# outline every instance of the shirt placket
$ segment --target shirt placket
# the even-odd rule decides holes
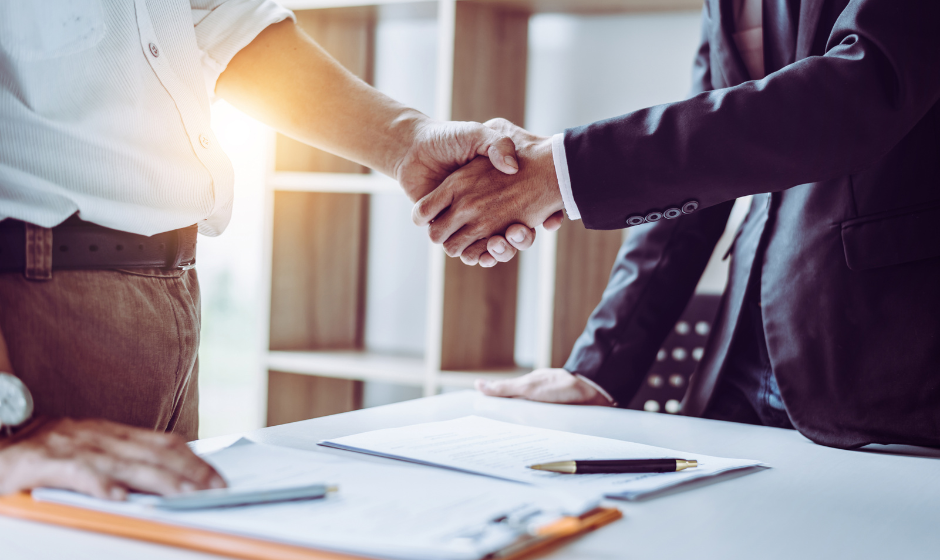
[[[163,86],[174,102],[194,153],[209,173],[212,179],[211,200],[207,201],[208,213],[203,220],[224,210],[231,208],[233,194],[231,189],[222,189],[223,185],[232,185],[234,181],[234,173],[230,161],[221,148],[211,128],[208,112],[202,108],[197,98],[178,77],[161,50],[145,0],[136,0],[135,5],[141,48],[152,69]],[[207,233],[218,234],[225,225],[221,223],[220,227],[210,227]]]

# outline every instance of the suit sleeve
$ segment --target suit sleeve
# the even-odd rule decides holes
[[[573,193],[586,227],[593,229],[622,229],[628,217],[672,208],[694,199],[704,208],[750,194],[783,190],[801,184],[828,180],[857,172],[892,149],[940,98],[940,52],[935,37],[940,18],[940,2],[897,2],[893,0],[852,0],[841,14],[829,38],[826,55],[803,59],[759,80],[724,89],[701,93],[685,101],[654,107],[566,131],[565,145]]]
[[[579,373],[601,386],[617,401],[625,405],[630,401],[649,369],[661,344],[685,308],[718,240],[724,231],[733,203],[729,202],[691,215],[684,219],[665,220],[635,228],[620,250],[601,301],[590,317],[565,366],[568,371]],[[697,94],[712,89],[709,61],[708,19],[706,10],[703,15],[703,39],[694,59],[692,93]]]

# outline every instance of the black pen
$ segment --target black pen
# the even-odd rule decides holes
[[[530,469],[569,474],[601,474],[624,473],[657,473],[674,472],[697,467],[697,460],[673,459],[624,459],[622,460],[572,460],[530,465]]]

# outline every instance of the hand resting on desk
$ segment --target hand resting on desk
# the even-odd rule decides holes
[[[109,500],[124,500],[129,491],[171,495],[197,490],[226,487],[225,481],[213,468],[194,454],[179,436],[155,432],[103,420],[39,419],[10,441],[0,440],[0,494],[7,494],[39,487],[51,487],[72,490]]]
[[[550,369],[537,369],[523,376],[507,380],[489,381],[478,379],[475,384],[477,389],[487,396],[518,398],[549,403],[606,406],[614,406],[612,402],[585,379],[560,368]]]

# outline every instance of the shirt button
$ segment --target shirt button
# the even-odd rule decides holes
[[[156,44],[150,41],[149,45],[149,49],[154,58],[159,57],[159,50]]]
[[[199,139],[199,141],[203,148],[204,148],[208,149],[210,145],[210,141],[208,137],[204,134],[200,134]]]
[[[656,211],[652,211],[645,217],[645,221],[651,223],[657,222],[663,218],[663,213]]]
[[[699,202],[694,200],[687,202],[682,206],[681,211],[685,214],[690,214],[696,211],[699,207]]]
[[[645,221],[644,217],[636,215],[627,218],[626,222],[628,226],[636,226],[644,223]]]

